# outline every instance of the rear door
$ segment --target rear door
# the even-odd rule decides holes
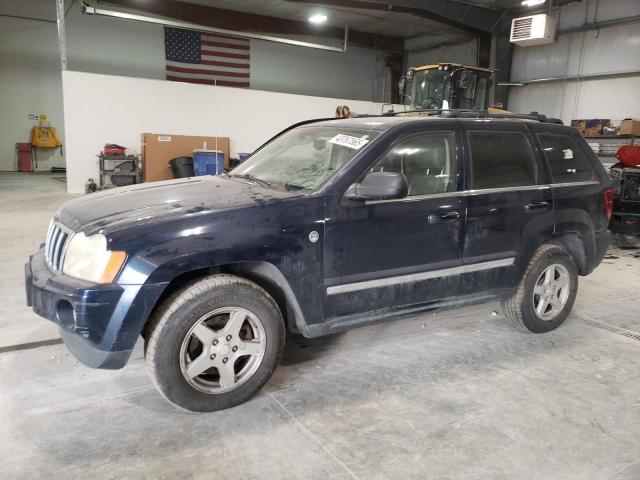
[[[529,131],[520,122],[509,123],[477,122],[466,130],[466,216],[463,262],[467,271],[463,277],[461,287],[462,293],[473,293],[491,289],[515,286],[523,263],[527,262],[540,241],[540,235],[551,235],[553,231],[552,197],[550,188],[547,184],[548,174],[541,160]]]

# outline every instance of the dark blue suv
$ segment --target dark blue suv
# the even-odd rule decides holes
[[[314,337],[433,309],[501,298],[505,316],[516,325],[533,332],[548,332],[563,323],[574,303],[579,275],[588,275],[601,261],[608,245],[607,228],[612,199],[605,170],[575,129],[545,122],[516,119],[401,116],[308,122],[280,133],[229,174],[145,184],[97,193],[65,203],[52,219],[46,241],[25,267],[28,303],[38,314],[58,324],[66,346],[81,361],[91,367],[117,369],[125,365],[138,338],[142,335],[151,378],[168,401],[188,410],[207,411],[230,407],[251,398],[267,382],[282,355],[286,331]]]

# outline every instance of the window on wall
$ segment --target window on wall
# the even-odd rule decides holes
[[[538,184],[538,173],[535,158],[526,134],[518,132],[469,131],[468,135],[471,153],[473,189],[482,189],[534,185]]]
[[[403,140],[384,155],[380,160],[370,171],[375,172],[392,172],[403,173],[406,177],[409,190],[408,196],[424,195],[447,192],[455,190],[455,150],[454,135],[451,131],[444,133],[426,133],[412,136]]]
[[[574,139],[562,134],[537,134],[550,167],[554,183],[564,183],[571,182],[588,181],[593,179],[593,171],[589,159],[578,145]]]

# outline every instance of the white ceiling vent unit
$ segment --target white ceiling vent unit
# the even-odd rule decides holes
[[[513,19],[511,28],[510,41],[516,45],[525,46],[538,45],[552,43],[555,41],[557,21],[555,17],[545,14],[538,14],[529,16],[516,18]]]

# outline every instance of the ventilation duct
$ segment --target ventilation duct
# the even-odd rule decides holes
[[[522,46],[528,46],[552,43],[555,41],[557,24],[556,18],[546,14],[540,14],[523,17],[515,18],[512,21],[510,39],[511,43]]]

